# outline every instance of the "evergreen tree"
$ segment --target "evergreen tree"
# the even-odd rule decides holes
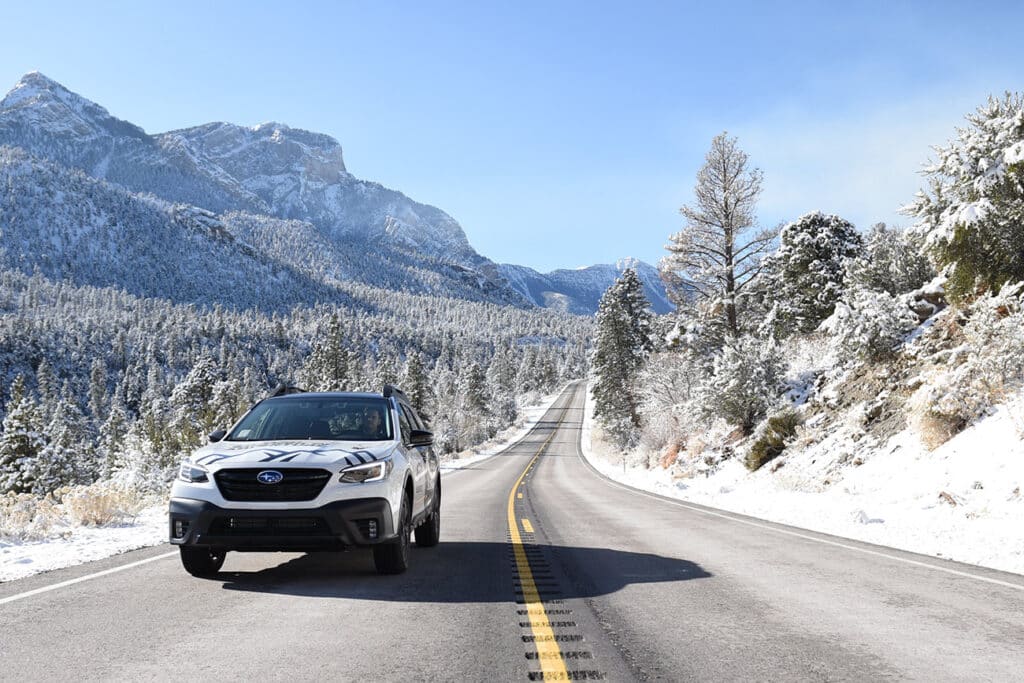
[[[711,374],[700,388],[700,403],[707,419],[723,418],[742,429],[748,435],[780,395],[783,375],[785,367],[779,350],[773,339],[764,340],[745,335],[728,342],[714,360]]]
[[[732,337],[739,335],[743,309],[741,296],[750,281],[759,273],[763,255],[771,248],[777,230],[755,230],[755,208],[762,186],[763,172],[748,167],[748,157],[725,132],[714,138],[704,164],[698,173],[695,190],[696,204],[683,206],[680,211],[687,221],[683,230],[671,236],[667,248],[670,253],[660,264],[663,278],[675,303],[681,307],[696,306],[711,312],[713,319]]]
[[[335,313],[330,316],[326,335],[318,341],[307,363],[305,375],[307,387],[318,390],[345,390],[353,381],[349,354],[346,344],[345,335],[339,315]]]
[[[38,389],[38,395],[42,404],[51,404],[55,403],[59,395],[59,384],[55,376],[52,366],[45,357],[40,362],[36,371],[36,381]]]
[[[124,467],[126,463],[123,453],[124,446],[129,427],[129,420],[127,412],[119,397],[115,396],[108,411],[107,417],[100,428],[98,459],[100,463],[100,474],[101,478],[109,477],[116,471]]]
[[[887,227],[884,222],[873,225],[865,241],[865,253],[850,263],[849,276],[851,286],[876,292],[883,292],[896,296],[915,290],[934,278],[936,274],[919,244],[920,240],[899,229]]]
[[[1003,98],[990,97],[987,103],[966,117],[968,126],[957,129],[957,139],[944,147],[935,147],[939,159],[924,170],[929,182],[929,190],[922,190],[905,211],[919,220],[913,230],[924,238],[925,244],[939,269],[949,275],[945,291],[955,301],[981,292],[998,290],[1005,283],[1024,280],[1024,94],[1007,92]]]
[[[209,432],[214,425],[216,410],[212,402],[214,389],[219,380],[219,373],[213,360],[208,357],[203,357],[193,367],[188,374],[174,389],[171,395],[171,405],[174,412],[172,424],[184,444],[196,445],[202,441],[203,436]]]
[[[36,484],[34,475],[37,470],[39,457],[46,444],[42,434],[42,427],[37,404],[27,393],[23,376],[19,375],[15,378],[10,391],[11,395],[7,405],[7,412],[2,424],[3,432],[0,436],[0,492],[28,493],[34,489]]]
[[[401,386],[420,416],[424,419],[429,419],[426,409],[430,399],[430,386],[422,355],[417,351],[413,351],[407,357]]]
[[[782,227],[779,249],[767,259],[757,286],[766,302],[766,310],[774,309],[776,332],[782,335],[811,332],[834,311],[836,302],[846,289],[847,267],[851,260],[862,254],[863,248],[862,238],[851,223],[837,216],[811,212]]]
[[[107,405],[107,372],[106,363],[101,359],[98,358],[93,360],[90,372],[89,397],[89,408],[94,418],[97,422],[101,422],[106,419]]]
[[[91,439],[84,415],[66,385],[55,406],[49,423],[45,429],[48,441],[35,462],[32,492],[40,495],[52,492],[61,486],[92,483],[99,474]]]
[[[594,377],[595,416],[621,446],[633,445],[640,425],[638,379],[645,362],[653,347],[650,335],[652,316],[639,279],[633,269],[627,269],[605,293],[600,301],[596,319],[596,343],[591,365]]]
[[[483,441],[493,435],[490,421],[489,398],[486,386],[486,375],[478,362],[470,362],[459,375],[458,386],[457,419],[460,444],[471,444]]]

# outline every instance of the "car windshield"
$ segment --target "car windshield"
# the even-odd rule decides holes
[[[307,440],[376,441],[391,440],[394,432],[387,401],[381,398],[365,397],[290,397],[263,401],[252,409],[231,432],[226,441]]]

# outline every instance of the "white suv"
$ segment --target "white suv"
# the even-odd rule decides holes
[[[184,569],[195,576],[210,577],[220,571],[227,551],[292,551],[341,550],[353,547],[372,547],[378,572],[399,574],[408,568],[411,533],[419,546],[432,547],[439,542],[441,488],[438,461],[432,446],[432,436],[401,390],[386,385],[381,393],[313,393],[290,387],[280,387],[268,398],[255,404],[229,431],[219,430],[211,434],[209,443],[184,460],[172,488],[169,509],[170,543],[179,546]]]

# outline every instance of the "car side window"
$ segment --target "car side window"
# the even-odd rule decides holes
[[[404,407],[399,404],[399,419],[402,438],[403,443],[409,443],[411,439],[411,432],[412,428]]]
[[[409,406],[405,404],[401,404],[402,413],[404,414],[412,428],[418,430],[422,430],[423,428],[420,420],[413,409]]]

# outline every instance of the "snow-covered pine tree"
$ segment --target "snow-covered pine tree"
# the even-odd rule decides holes
[[[738,148],[736,139],[722,133],[714,138],[704,164],[698,173],[695,191],[695,206],[685,205],[679,211],[687,219],[684,229],[671,236],[666,248],[670,253],[659,265],[671,297],[678,306],[702,308],[712,313],[712,318],[723,327],[728,336],[738,336],[743,311],[741,295],[750,281],[760,272],[763,257],[771,247],[777,233],[775,229],[757,230],[755,212],[757,200],[761,192],[763,175],[759,169],[749,169],[747,154]]]
[[[920,241],[905,231],[889,227],[884,223],[876,223],[870,230],[865,240],[865,252],[849,264],[849,285],[856,287],[897,296],[918,288],[935,277],[936,273],[921,248]]]
[[[699,389],[701,394],[700,403],[707,419],[723,418],[749,434],[780,395],[785,367],[778,347],[772,338],[762,339],[746,335],[728,341],[714,360],[712,373]]]
[[[105,361],[97,357],[92,363],[90,370],[89,397],[89,408],[94,420],[98,423],[106,419],[107,407],[107,370]]]
[[[487,381],[490,388],[492,409],[497,420],[502,424],[510,424],[515,420],[517,412],[515,385],[515,369],[511,362],[512,350],[508,344],[500,344],[497,349],[487,369]]]
[[[37,404],[27,392],[24,377],[19,374],[12,384],[5,417],[2,424],[3,432],[0,436],[0,492],[28,493],[34,489],[36,483],[34,477],[40,455],[46,444]]]
[[[755,286],[768,311],[774,310],[776,333],[782,336],[794,333],[809,333],[833,313],[836,302],[845,290],[848,263],[863,253],[863,241],[853,224],[835,215],[811,212],[784,226],[781,231],[779,248],[765,260],[764,269]]]
[[[626,269],[601,298],[597,312],[595,349],[591,362],[594,377],[593,392],[595,403],[594,415],[620,446],[627,447],[635,444],[640,426],[638,378],[653,346],[650,336],[652,316],[640,281],[634,269]]]
[[[403,374],[401,387],[421,417],[425,420],[429,419],[428,406],[431,400],[430,386],[422,354],[417,351],[412,351],[407,356]]]
[[[36,460],[31,477],[33,481],[32,492],[38,495],[49,493],[63,486],[92,483],[100,473],[92,438],[85,415],[75,401],[66,383],[60,397],[56,403],[49,422],[45,429],[47,443]]]
[[[199,444],[215,424],[215,407],[211,402],[215,387],[220,380],[220,373],[211,357],[203,356],[192,368],[183,380],[176,386],[171,394],[171,405],[173,412],[172,423],[182,444],[194,447]]]
[[[945,290],[952,300],[962,299],[981,292],[998,290],[1005,283],[1024,280],[1024,94],[1007,92],[1002,98],[990,97],[987,103],[966,117],[968,126],[957,129],[957,139],[945,146],[934,147],[939,159],[924,168],[930,188],[918,192],[917,198],[903,210],[919,220],[913,229],[924,238],[926,247],[940,269],[949,275]]]
[[[832,341],[847,359],[880,361],[891,357],[908,333],[918,325],[919,321],[905,297],[856,287],[847,292],[842,301],[838,301],[832,315],[822,323],[821,328],[831,336]]]
[[[464,366],[458,380],[458,394],[457,421],[459,425],[459,442],[466,444],[478,443],[490,437],[493,433],[490,422],[489,399],[486,384],[486,375],[479,363],[473,361]]]
[[[307,362],[305,375],[307,386],[312,389],[321,390],[345,390],[351,382],[352,369],[345,337],[345,332],[338,314],[334,312],[329,319],[325,336],[317,342],[312,353]]]
[[[101,478],[109,477],[117,470],[122,468],[126,463],[124,455],[124,445],[129,427],[129,416],[119,395],[115,394],[114,398],[111,402],[106,418],[100,428],[97,460],[100,464],[100,474]]]

